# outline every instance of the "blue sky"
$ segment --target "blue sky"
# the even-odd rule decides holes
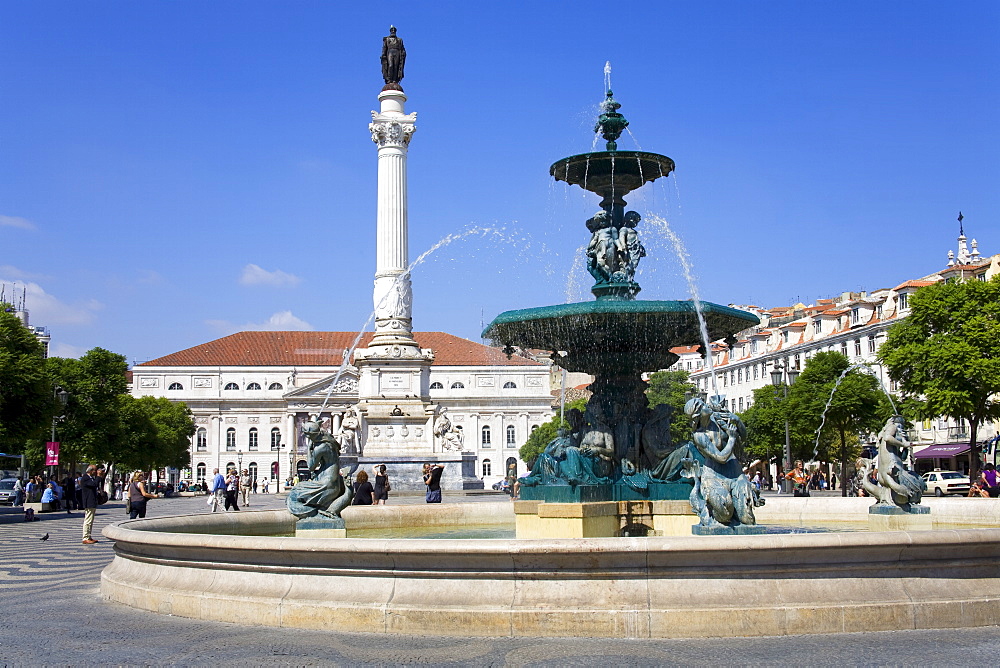
[[[627,198],[648,220],[638,227],[650,254],[638,268],[643,299],[685,299],[688,291],[670,246],[647,218],[663,216],[687,244],[704,300],[770,307],[827,297],[842,291],[888,287],[942,268],[956,238],[958,210],[984,254],[1000,253],[1000,125],[1000,4],[995,2],[747,1],[619,3],[616,18],[607,17],[607,2],[416,2],[397,5],[296,1],[7,2],[0,10],[0,282],[27,287],[32,323],[52,329],[54,355],[74,356],[99,345],[139,362],[249,328],[357,330],[371,311],[377,154],[367,128],[381,84],[378,56],[390,22],[405,40],[407,110],[419,114],[409,156],[410,259],[446,236],[480,227],[499,231],[467,235],[436,251],[414,271],[415,327],[477,338],[482,324],[504,310],[589,298],[589,277],[576,257],[588,237],[583,221],[597,210],[597,198],[549,179],[549,164],[591,149],[606,60],[612,62],[612,86],[632,131],[619,146],[661,152],[677,161],[677,174]]]

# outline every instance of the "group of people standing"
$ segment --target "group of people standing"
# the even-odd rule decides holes
[[[385,505],[391,487],[386,465],[380,465],[375,468],[374,482],[370,480],[368,473],[362,469],[356,473],[352,489],[354,494],[352,505]],[[423,465],[422,472],[422,478],[426,488],[425,499],[426,503],[440,503],[442,499],[440,482],[444,469],[444,465],[439,463],[433,464],[428,463]]]

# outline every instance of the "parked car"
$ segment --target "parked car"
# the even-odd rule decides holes
[[[15,488],[16,478],[6,478],[1,480],[0,481],[0,504],[7,505],[13,505],[15,497],[14,486]]]
[[[954,471],[930,471],[922,476],[927,485],[926,492],[928,494],[932,493],[936,496],[940,497],[946,495],[960,495],[964,496],[969,493],[970,483],[968,475]]]

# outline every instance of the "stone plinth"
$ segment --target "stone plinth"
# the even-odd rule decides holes
[[[343,518],[332,518],[310,517],[298,520],[295,525],[295,536],[303,538],[346,538],[346,528]]]
[[[516,521],[516,534],[519,539],[542,538],[588,538],[618,536],[620,525],[617,502],[612,501],[581,503],[545,503],[538,501],[515,501],[514,506]]]
[[[911,530],[920,531],[933,529],[933,521],[931,517],[929,507],[920,505],[910,505],[906,507],[884,504],[876,504],[868,508],[869,527],[870,531],[906,531]]]
[[[514,502],[516,522],[517,539],[545,538],[559,538],[616,537],[624,535],[690,536],[692,522],[696,517],[688,501],[672,500],[644,501],[614,501],[571,503],[559,503],[522,500]]]
[[[766,533],[766,527],[759,525],[753,525],[721,526],[708,527],[697,524],[690,529],[692,535],[701,536],[722,536],[745,535],[754,535]]]

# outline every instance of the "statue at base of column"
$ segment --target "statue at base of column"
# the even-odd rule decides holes
[[[902,416],[895,415],[886,422],[878,437],[878,452],[876,460],[863,460],[862,485],[867,493],[878,500],[876,506],[894,506],[907,510],[920,503],[926,484],[921,477],[906,469],[905,464],[911,445],[906,435],[905,422]],[[876,484],[870,480],[873,463],[876,469]]]
[[[309,480],[299,482],[290,492],[287,501],[287,510],[300,519],[312,517],[340,520],[340,512],[351,503],[352,493],[345,483],[340,467],[340,444],[336,437],[321,426],[317,416],[302,424],[302,433],[309,441],[307,461],[308,469],[313,477]]]
[[[693,479],[694,485],[690,498],[692,508],[699,515],[701,527],[714,528],[756,524],[754,513],[754,495],[751,483],[743,471],[739,459],[746,434],[745,428],[739,417],[723,408],[722,397],[715,396],[707,402],[697,397],[690,399],[685,405],[685,413],[691,418],[694,431],[688,457],[683,460],[683,476]]]

